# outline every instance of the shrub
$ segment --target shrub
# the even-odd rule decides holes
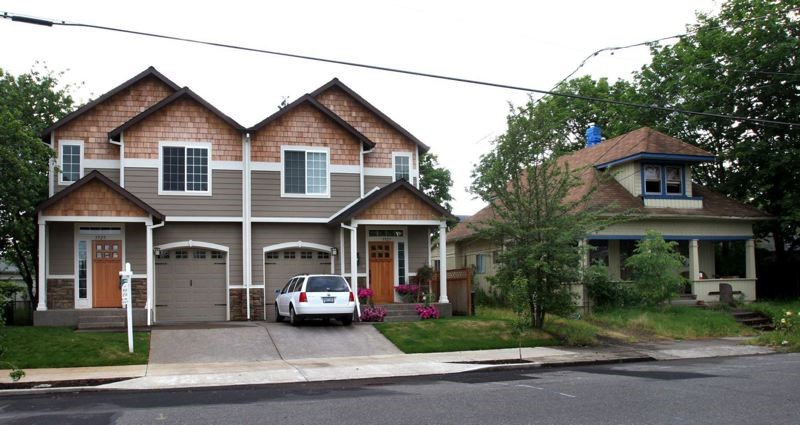
[[[359,288],[358,291],[358,297],[361,304],[366,304],[370,302],[371,298],[374,294],[373,290],[369,288]]]
[[[386,310],[380,307],[376,307],[365,306],[361,310],[360,320],[364,322],[383,322],[387,314]]]
[[[676,251],[677,243],[665,241],[659,232],[649,230],[643,240],[638,242],[633,255],[626,260],[625,264],[632,269],[636,290],[645,305],[653,306],[669,300],[677,295],[684,282],[684,278],[680,275],[680,271],[686,259]]]
[[[441,316],[437,308],[433,305],[427,305],[429,306],[421,305],[417,305],[416,310],[418,314],[422,320],[431,319],[437,319]]]
[[[489,307],[508,307],[509,305],[507,298],[499,289],[491,290],[487,291],[480,287],[475,290],[475,294],[473,302],[477,305]]]
[[[395,287],[395,291],[402,297],[405,302],[411,302],[416,301],[421,291],[421,287],[419,285],[409,284],[405,284],[403,285],[399,285]]]
[[[598,262],[587,268],[584,273],[583,282],[595,307],[600,310],[605,310],[620,307],[633,306],[641,303],[635,291],[630,284],[612,280],[609,276],[607,266],[602,262]]]

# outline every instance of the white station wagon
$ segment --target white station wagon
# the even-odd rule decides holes
[[[276,321],[280,322],[287,316],[291,325],[298,325],[304,318],[319,318],[326,319],[335,318],[341,321],[346,327],[352,323],[355,306],[355,297],[346,280],[340,275],[299,275],[290,279],[282,289],[276,290],[276,301],[275,305]]]

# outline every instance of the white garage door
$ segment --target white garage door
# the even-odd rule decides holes
[[[331,258],[328,252],[310,250],[297,248],[299,249],[289,249],[281,251],[273,251],[265,253],[265,274],[268,305],[274,303],[275,297],[275,289],[281,289],[291,277],[300,274],[329,274],[331,271]]]
[[[164,251],[156,259],[156,315],[158,323],[169,322],[216,321],[226,320],[226,266],[227,256],[225,252],[193,248]]]

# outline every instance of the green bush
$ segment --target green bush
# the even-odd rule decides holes
[[[602,261],[594,264],[585,270],[583,278],[583,282],[593,303],[595,308],[599,310],[606,310],[615,308],[639,305],[641,301],[637,295],[635,289],[631,283],[622,282],[611,280],[607,267]]]
[[[495,307],[508,307],[509,305],[507,297],[498,289],[487,291],[479,287],[475,291],[475,293],[473,301],[476,306]]]
[[[677,243],[673,241],[669,242],[665,241],[659,232],[648,230],[644,239],[638,242],[633,255],[624,262],[632,271],[636,291],[644,305],[654,306],[676,297],[685,280],[679,273],[686,259],[676,251]]]

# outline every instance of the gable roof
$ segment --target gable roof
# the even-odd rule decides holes
[[[309,94],[305,94],[299,98],[250,128],[246,131],[253,132],[258,131],[282,117],[301,105],[308,104],[329,118],[343,129],[352,135],[365,146],[371,149],[376,144],[368,138],[340,117]]]
[[[156,78],[171,88],[176,91],[180,89],[178,85],[159,72],[152,65],[145,70],[94,100],[86,104],[65,116],[54,123],[42,132],[41,137],[44,142],[50,144],[49,137],[52,132],[65,125],[81,115],[126,89],[149,77]]]
[[[120,186],[98,171],[94,170],[43,202],[35,209],[37,213],[45,210],[80,189],[80,188],[93,181],[98,181],[107,186],[118,194],[138,207],[145,211],[159,221],[163,221],[165,216],[154,208]]]
[[[364,107],[387,123],[391,127],[418,145],[422,153],[426,153],[431,148],[418,139],[407,130],[394,121],[367,101],[357,93],[343,83],[337,78],[333,78],[332,80],[315,90],[310,94],[315,98],[332,87],[335,87],[343,91]]]
[[[188,98],[193,100],[200,104],[229,125],[242,133],[246,129],[234,120],[220,111],[215,107],[202,98],[187,87],[183,87],[171,95],[163,99],[108,133],[109,139],[117,140],[122,132],[140,122],[181,98]]]
[[[671,155],[663,158],[691,162],[693,157],[697,160],[713,160],[714,156],[699,148],[647,127],[643,127],[593,146],[585,148],[559,158],[559,162],[568,163],[572,169],[589,166],[580,175],[581,185],[573,188],[567,196],[573,200],[584,195],[592,183],[598,183],[590,201],[592,205],[613,206],[614,212],[632,211],[640,214],[645,218],[668,218],[683,217],[706,218],[732,218],[756,220],[769,219],[769,215],[752,206],[726,196],[693,182],[692,191],[694,196],[703,198],[703,208],[661,208],[645,207],[643,197],[634,195],[626,189],[615,178],[600,178],[601,169],[612,165],[639,159],[657,159],[646,155]],[[495,217],[492,206],[488,205],[453,228],[448,234],[448,239],[455,241],[466,239],[474,235],[476,227]]]
[[[563,157],[565,161],[574,161],[584,164],[591,164],[600,169],[606,168],[610,166],[640,159],[653,159],[676,160],[683,162],[700,162],[711,161],[715,159],[714,155],[702,149],[648,127],[643,127],[602,142],[593,146],[584,148]]]
[[[368,195],[331,219],[328,224],[336,224],[344,222],[353,218],[396,191],[402,189],[406,189],[426,204],[446,218],[453,219],[457,218],[423,192],[409,183],[405,179],[401,179],[372,192]]]

